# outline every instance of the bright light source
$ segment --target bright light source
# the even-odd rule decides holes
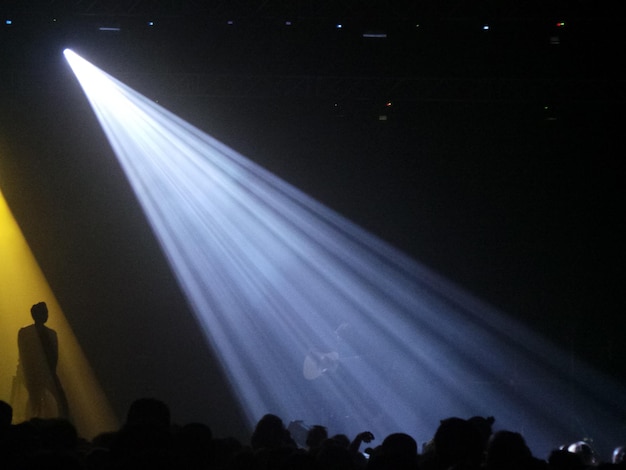
[[[336,24],[336,29],[342,29],[343,27],[343,25],[341,24]]]
[[[565,22],[557,22],[556,25],[558,27],[563,27],[565,26]]]
[[[292,24],[292,22],[290,21],[285,21],[285,25],[287,26],[291,26]]]
[[[556,446],[587,436],[612,447],[614,432],[623,440],[624,390],[576,359],[534,335],[532,331],[463,292],[419,264],[198,129],[149,100],[68,50],[65,55],[83,88],[187,298],[210,344],[218,356],[252,426],[264,413],[274,412],[287,421],[295,420],[326,425],[332,433],[370,430],[380,439],[393,432],[409,432],[419,443],[429,440],[441,419],[451,416],[495,415],[499,427],[522,432],[534,452],[543,457]]]
[[[5,20],[5,24],[8,25],[12,25],[13,23],[14,22],[10,19],[6,19],[8,20]]]
[[[153,21],[149,21],[148,20],[147,25],[151,27],[154,26],[155,23]]]
[[[486,31],[490,29],[490,26],[488,24],[484,24],[486,25],[483,25],[482,29]]]

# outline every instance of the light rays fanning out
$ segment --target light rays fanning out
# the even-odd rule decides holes
[[[529,330],[464,293],[414,261],[198,129],[138,93],[67,49],[65,54],[88,99],[207,338],[218,357],[251,424],[270,411],[285,419],[327,425],[332,432],[356,433],[368,429],[381,438],[392,432],[408,432],[420,442],[430,439],[440,419],[453,416],[495,415],[497,427],[523,432],[535,452],[544,453],[557,445],[586,437],[607,441],[621,425],[617,416],[624,413],[616,385],[534,335]]]

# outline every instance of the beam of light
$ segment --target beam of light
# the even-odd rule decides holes
[[[613,433],[623,431],[623,390],[581,362],[534,335],[531,331],[468,295],[393,248],[138,93],[67,49],[65,54],[112,147],[198,320],[229,378],[251,425],[268,411],[285,419],[329,426],[330,432],[354,433],[370,429],[379,439],[392,432],[407,432],[423,443],[433,435],[440,419],[452,416],[494,415],[498,427],[522,432],[535,452],[543,454],[561,444],[585,437],[613,446]]]
[[[64,315],[61,308],[36,261],[0,190],[0,356],[2,360],[0,367],[0,398],[14,407],[14,422],[20,422],[29,418],[26,413],[27,393],[19,381],[15,381],[18,361],[17,335],[19,328],[32,324],[30,309],[32,305],[40,301],[46,301],[50,314],[47,325],[57,331],[59,339],[59,356],[58,373],[67,396],[70,408],[70,418],[81,436],[89,439],[102,432],[118,429],[119,424]],[[53,409],[49,417],[56,415]]]

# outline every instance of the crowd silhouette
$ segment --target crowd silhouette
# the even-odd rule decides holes
[[[64,418],[34,418],[18,423],[12,423],[12,406],[0,400],[0,468],[21,470],[50,469],[79,470],[119,470],[142,469],[169,470],[447,470],[580,470],[594,468],[626,469],[624,446],[616,447],[612,455],[605,458],[596,454],[589,443],[582,441],[558,446],[544,459],[533,455],[521,434],[510,430],[493,431],[494,417],[448,418],[441,420],[430,441],[420,446],[412,436],[404,433],[391,433],[374,446],[375,437],[370,431],[357,431],[352,439],[345,435],[330,435],[323,424],[308,426],[294,420],[287,427],[280,416],[268,413],[258,421],[247,443],[233,437],[217,437],[208,423],[193,422],[181,425],[172,422],[168,405],[159,399],[139,398],[129,406],[125,420],[118,430],[101,434],[90,440],[82,438],[70,421]]]

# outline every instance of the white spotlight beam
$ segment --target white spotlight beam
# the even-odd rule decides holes
[[[608,441],[609,430],[621,428],[616,417],[624,414],[623,390],[576,360],[576,374],[568,373],[574,361],[521,326],[468,296],[412,260],[196,128],[131,89],[72,52],[64,52],[96,114],[132,186],[194,312],[239,397],[251,424],[270,411],[286,419],[325,424],[334,432],[354,433],[369,429],[382,438],[390,432],[407,432],[423,442],[431,437],[440,419],[450,416],[495,415],[499,426],[523,432],[536,452],[545,452],[566,441],[587,436]],[[584,414],[592,402],[593,416]]]

